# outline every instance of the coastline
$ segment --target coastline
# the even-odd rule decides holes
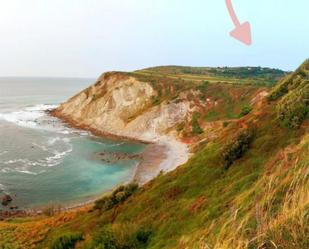
[[[116,140],[127,141],[145,144],[145,149],[139,156],[140,161],[136,166],[131,178],[126,182],[122,183],[125,184],[131,182],[135,182],[142,186],[146,184],[157,176],[162,172],[170,172],[188,161],[190,154],[188,145],[179,141],[175,137],[164,135],[166,136],[156,135],[146,139],[141,134],[140,138],[116,135],[94,129],[87,126],[79,125],[71,119],[59,116],[55,112],[55,110],[47,110],[47,114],[57,118],[70,127],[87,131],[96,136],[104,138],[110,138]],[[49,207],[48,203],[46,206],[37,207],[7,211],[3,210],[0,214],[0,220],[3,220],[11,218],[26,217],[34,217],[43,215],[45,209]],[[93,197],[90,199],[70,204],[58,205],[56,212],[64,212],[76,210],[83,208],[90,208],[95,201],[103,195],[113,191],[111,190],[103,193],[99,196]]]
[[[141,154],[141,162],[137,166],[132,179],[140,185],[143,185],[155,178],[160,172],[168,172],[187,162],[190,156],[188,145],[180,141],[173,136],[161,135],[156,134],[146,138],[141,133],[139,137],[133,137],[122,135],[117,135],[102,131],[85,125],[79,124],[74,120],[68,117],[63,115],[55,109],[46,112],[50,115],[57,118],[71,127],[87,131],[98,137],[109,138],[117,140],[124,140],[126,141],[142,143],[146,145],[145,150]]]

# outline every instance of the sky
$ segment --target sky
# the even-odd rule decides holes
[[[71,77],[98,77],[102,72],[115,70],[128,71],[160,65],[211,66],[261,66],[292,70],[296,69],[309,55],[309,23],[308,18],[309,0],[236,0],[232,1],[240,22],[250,21],[252,30],[253,46],[246,46],[231,38],[228,34],[234,27],[225,4],[225,0],[26,0],[0,0],[0,76]]]

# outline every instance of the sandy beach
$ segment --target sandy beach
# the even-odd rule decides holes
[[[144,152],[142,154],[142,161],[137,167],[134,177],[135,181],[142,185],[146,183],[154,178],[161,172],[167,172],[171,171],[175,169],[179,166],[187,162],[189,158],[189,149],[187,145],[178,141],[174,138],[166,136],[157,137],[157,141],[147,145]]]

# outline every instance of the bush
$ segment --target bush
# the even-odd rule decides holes
[[[203,131],[199,124],[198,119],[198,114],[194,113],[192,117],[192,132],[194,135],[198,135],[203,133]]]
[[[222,155],[224,162],[224,166],[226,170],[238,159],[240,159],[249,148],[251,143],[253,140],[254,136],[254,132],[251,130],[245,130],[238,135],[237,138],[232,141],[228,144],[227,144],[223,150]]]
[[[223,122],[223,126],[225,129],[228,125],[229,127],[230,122],[226,121]]]
[[[149,241],[152,234],[152,230],[145,228],[140,228],[136,231],[136,227],[132,224],[125,226],[116,226],[118,225],[112,226],[107,225],[102,228],[95,233],[91,242],[87,248],[92,249],[134,249],[145,248]]]
[[[62,235],[61,235],[52,241],[51,246],[48,248],[53,249],[71,249],[75,248],[76,243],[79,241],[83,240],[83,237],[81,233],[67,233]]]
[[[246,116],[247,115],[252,111],[252,107],[247,105],[243,107],[241,111],[239,116],[242,117]]]
[[[136,234],[136,240],[141,244],[146,244],[148,243],[150,238],[152,234],[152,230],[150,229],[139,229]]]
[[[119,204],[124,202],[127,199],[138,189],[138,185],[133,183],[132,183],[125,186],[121,186],[114,190],[112,194],[104,197],[95,201],[94,209],[105,210],[109,210],[113,208],[115,206]]]
[[[91,245],[90,248],[97,249],[118,249],[116,239],[114,234],[111,228],[107,227],[104,227],[94,234],[93,240]]]

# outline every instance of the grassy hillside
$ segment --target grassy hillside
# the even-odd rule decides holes
[[[286,75],[286,72],[278,69],[274,69],[258,67],[233,67],[235,68],[223,67],[214,68],[208,67],[191,67],[169,66],[161,67],[148,68],[143,70],[139,70],[133,73],[140,75],[151,77],[162,76],[172,79],[196,82],[201,81],[207,81],[211,83],[217,83],[242,84],[265,86],[270,86],[274,84],[281,78]]]
[[[204,79],[179,86],[199,89],[199,101],[206,102],[216,94],[222,99],[230,99],[211,114],[206,109],[197,114],[196,121],[192,120],[191,126],[197,125],[202,127],[204,131],[198,132],[194,155],[189,162],[170,173],[161,175],[146,185],[137,189],[133,186],[122,187],[98,201],[94,207],[44,218],[14,219],[9,222],[0,222],[0,248],[72,248],[79,248],[122,249],[146,248],[159,249],[167,248],[188,249],[201,248],[228,249],[283,248],[281,249],[309,248],[309,164],[308,77],[309,61],[306,61],[296,72],[285,77],[272,90],[268,98],[258,98],[252,103],[253,94],[267,89],[247,84],[231,84],[234,79],[227,83],[204,83]],[[168,67],[136,72],[144,77],[163,77],[167,83],[171,75],[183,74],[190,77],[198,72],[189,68]],[[204,77],[204,70],[207,77],[213,77],[207,69],[197,69],[200,77]],[[157,71],[165,73],[169,76],[153,76]],[[266,76],[268,72],[263,76],[257,73],[258,78],[278,76]],[[248,76],[237,77],[245,81]],[[229,102],[233,108],[230,112],[226,109],[230,107]],[[220,77],[228,77],[224,71]],[[153,81],[155,85],[163,81]],[[229,74],[237,69],[230,69]],[[168,96],[162,93],[161,97]]]
[[[250,112],[250,106],[253,98],[258,92],[267,91],[280,79],[288,74],[282,70],[257,67],[218,68],[202,67],[190,67],[166,66],[162,67],[149,68],[125,74],[132,76],[144,82],[150,82],[158,94],[153,100],[153,105],[158,105],[164,101],[171,102],[181,101],[183,93],[190,91],[189,100],[194,100],[196,109],[196,116],[199,123],[206,125],[205,122],[213,121],[237,119],[247,112]],[[178,129],[184,137],[192,135],[189,123],[179,125]]]

